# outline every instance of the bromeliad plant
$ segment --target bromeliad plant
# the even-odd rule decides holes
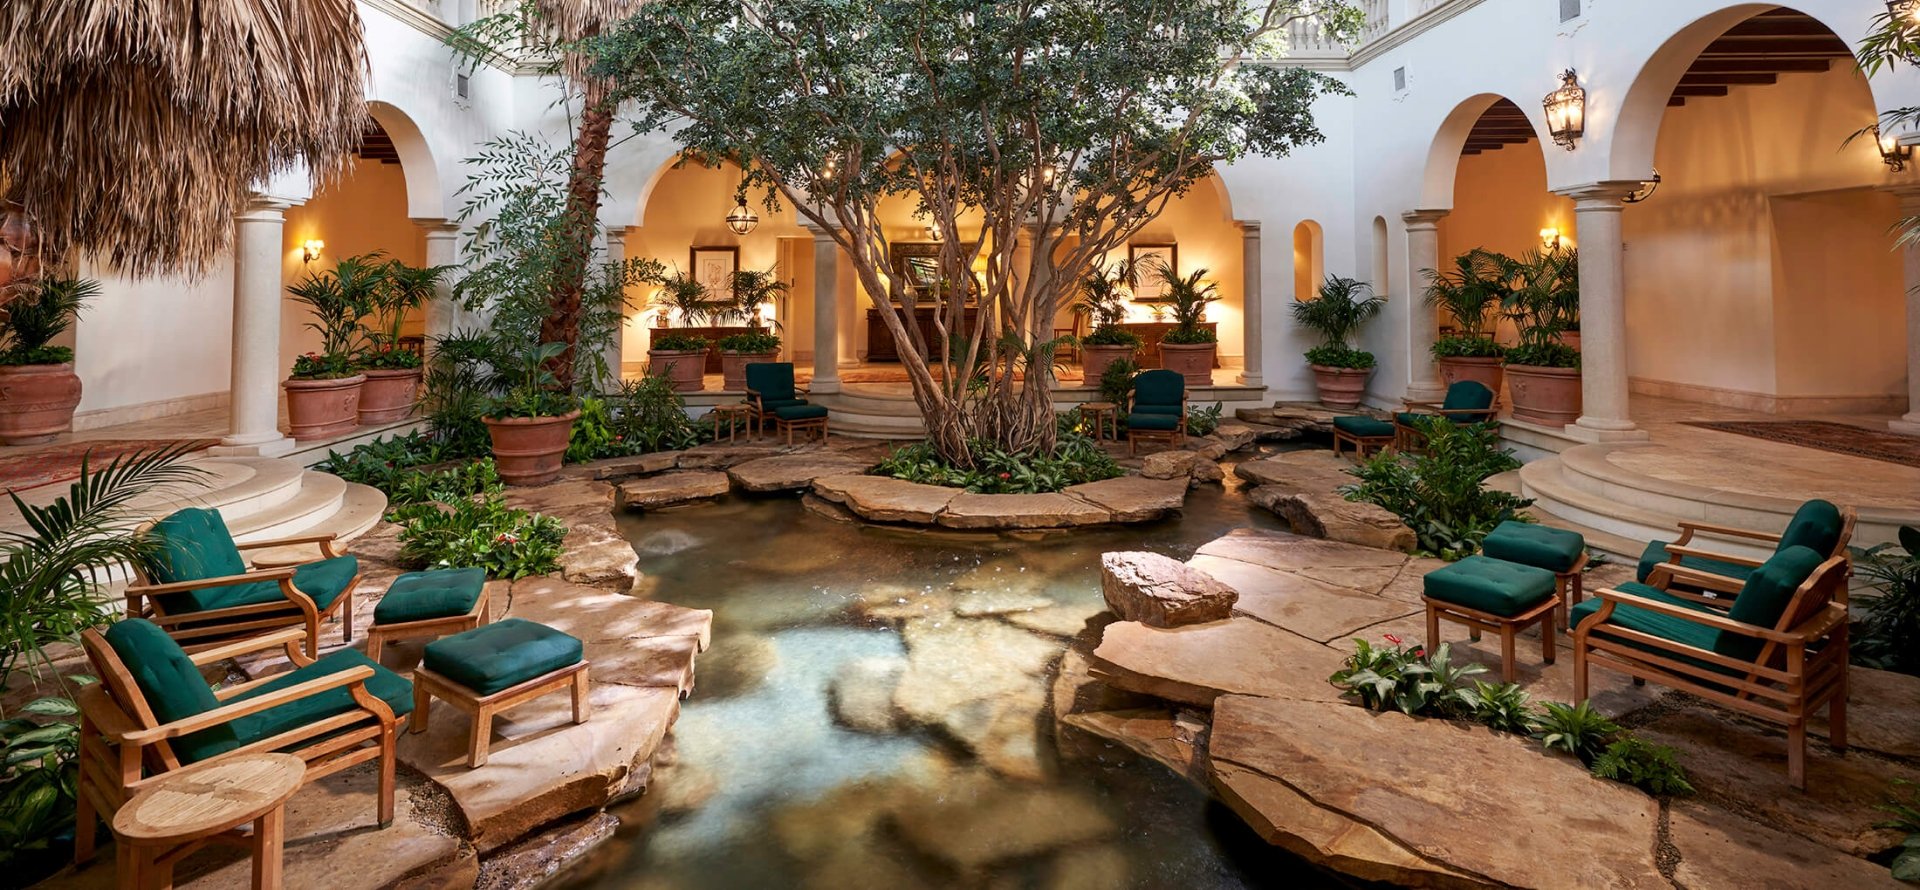
[[[72,326],[80,311],[100,295],[100,282],[90,279],[52,278],[37,281],[21,289],[21,295],[7,303],[4,314],[0,314],[0,364],[5,366],[62,364],[73,360],[73,350],[69,347],[51,345],[52,341]]]
[[[1386,301],[1375,295],[1368,283],[1330,274],[1314,299],[1295,302],[1292,308],[1293,319],[1301,326],[1320,335],[1323,342],[1307,351],[1306,356],[1311,365],[1333,368],[1362,370],[1374,367],[1375,357],[1371,353],[1351,346],[1351,341],[1365,323],[1379,314]]]
[[[1389,451],[1377,454],[1348,471],[1360,480],[1340,490],[1348,500],[1375,504],[1400,517],[1416,533],[1420,553],[1456,561],[1479,551],[1481,541],[1500,523],[1514,518],[1532,501],[1485,485],[1485,479],[1520,466],[1510,451],[1501,448],[1496,424],[1457,424],[1443,417],[1415,422],[1428,440],[1425,452],[1408,455]]]

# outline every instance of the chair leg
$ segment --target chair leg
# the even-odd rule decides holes
[[[1539,623],[1542,630],[1542,643],[1543,659],[1546,664],[1551,665],[1555,663],[1556,656],[1555,637],[1555,626],[1556,614],[1551,612]]]
[[[1439,620],[1438,611],[1430,602],[1426,607],[1426,650],[1430,653],[1436,651],[1439,640]]]
[[[343,633],[342,642],[349,645],[353,637],[353,592],[350,586],[341,596],[341,601],[336,605],[340,608]]]
[[[423,684],[417,680],[413,684],[414,702],[414,707],[409,719],[408,732],[414,734],[423,733],[428,729],[431,695]]]
[[[384,638],[382,632],[377,628],[369,631],[367,641],[367,652],[368,658],[377,664],[381,662],[383,650]]]
[[[1574,685],[1573,702],[1577,704],[1587,699],[1588,675],[1588,667],[1583,639],[1576,635],[1574,639]]]
[[[589,690],[588,671],[584,667],[573,677],[572,693],[573,722],[577,724],[586,722],[590,716],[591,707],[588,697]]]
[[[1788,774],[1790,785],[1796,789],[1804,791],[1806,786],[1805,776],[1806,762],[1806,730],[1804,720],[1788,724]]]
[[[377,813],[378,823],[382,828],[389,826],[394,819],[395,801],[395,783],[397,754],[396,745],[397,725],[388,725],[383,730],[380,740],[381,747]]]
[[[305,620],[307,633],[306,648],[307,656],[311,659],[318,659],[317,642],[320,630],[319,625],[320,616],[317,612],[307,615]]]
[[[90,860],[95,853],[97,824],[98,820],[87,785],[89,780],[85,776],[84,768],[80,773],[78,792],[76,797],[74,848],[74,864],[82,864]]]
[[[1502,661],[1501,673],[1503,682],[1512,683],[1516,681],[1515,628],[1511,623],[1505,623],[1501,629]]]
[[[469,768],[483,767],[488,759],[491,730],[493,719],[492,712],[483,707],[476,712],[473,719],[468,761]]]
[[[1848,746],[1848,738],[1846,724],[1847,701],[1849,693],[1847,679],[1843,671],[1838,687],[1828,704],[1829,744],[1838,751],[1845,751]]]

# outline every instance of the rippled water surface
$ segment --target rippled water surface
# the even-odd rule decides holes
[[[654,790],[623,813],[623,836],[568,882],[580,887],[663,888],[992,886],[997,887],[1183,887],[1318,886],[1328,881],[1261,841],[1230,813],[1166,769],[1096,743],[1056,753],[1053,722],[1042,704],[1035,707],[1025,766],[992,768],[942,730],[917,724],[878,734],[847,729],[833,716],[834,675],[856,659],[882,664],[907,655],[901,615],[925,629],[992,629],[981,649],[945,651],[958,677],[973,660],[1008,657],[1009,616],[976,614],[980,609],[1043,608],[1050,602],[1084,614],[1099,604],[1098,558],[1104,551],[1143,548],[1181,558],[1234,527],[1276,525],[1271,515],[1215,484],[1192,492],[1182,518],[1134,528],[1085,531],[1028,540],[864,528],[815,515],[791,497],[745,499],[626,518],[624,530],[639,552],[655,598],[716,612],[712,649],[698,663],[698,683],[675,728],[678,762],[662,772]],[[1032,634],[1064,652],[1065,638]]]

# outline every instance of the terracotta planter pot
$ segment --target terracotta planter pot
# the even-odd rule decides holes
[[[1510,364],[1505,367],[1513,404],[1512,419],[1558,428],[1577,421],[1582,409],[1581,371],[1576,368],[1555,368]]]
[[[1578,351],[1581,345],[1581,333],[1578,329],[1561,333],[1558,337],[1559,342]]]
[[[363,372],[367,379],[361,390],[357,419],[361,425],[399,421],[413,414],[419,384],[424,373],[421,368],[407,369],[370,369]]]
[[[1373,369],[1354,369],[1312,365],[1316,380],[1320,402],[1324,407],[1340,409],[1354,409],[1358,407],[1365,393],[1366,385]]]
[[[1133,361],[1138,347],[1127,345],[1083,345],[1081,349],[1084,386],[1098,387],[1101,379],[1109,366],[1115,362],[1123,360]]]
[[[746,390],[745,367],[751,363],[771,362],[777,360],[778,352],[750,353],[739,353],[723,350],[722,357],[723,389],[729,391],[742,391]]]
[[[70,363],[30,365],[0,366],[0,444],[13,445],[44,443],[71,429],[74,410],[81,397],[82,386]]]
[[[676,391],[691,392],[704,390],[705,350],[671,351],[649,350],[648,373],[667,377]]]
[[[1189,388],[1213,385],[1212,373],[1217,347],[1215,343],[1187,344],[1165,343],[1160,344],[1162,368],[1175,371],[1182,374]]]
[[[287,397],[290,435],[297,441],[334,436],[354,430],[359,422],[359,406],[362,387],[367,378],[363,373],[351,377],[319,380],[285,380],[282,385]]]
[[[1504,377],[1502,359],[1495,357],[1449,357],[1436,360],[1442,383],[1447,386],[1462,381],[1472,381],[1481,383],[1498,396]]]
[[[580,413],[576,410],[560,416],[521,418],[482,418],[491,436],[491,449],[501,481],[510,485],[533,485],[546,483],[556,478],[562,466],[573,423]]]

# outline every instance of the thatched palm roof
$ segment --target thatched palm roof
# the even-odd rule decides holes
[[[364,80],[367,69],[360,20],[353,0],[6,0],[0,9],[0,159],[0,200],[18,202],[35,222],[46,248],[57,255],[81,251],[136,275],[202,272],[227,253],[234,214],[245,207],[249,189],[303,161],[322,178],[340,170],[359,140],[366,119]]]

